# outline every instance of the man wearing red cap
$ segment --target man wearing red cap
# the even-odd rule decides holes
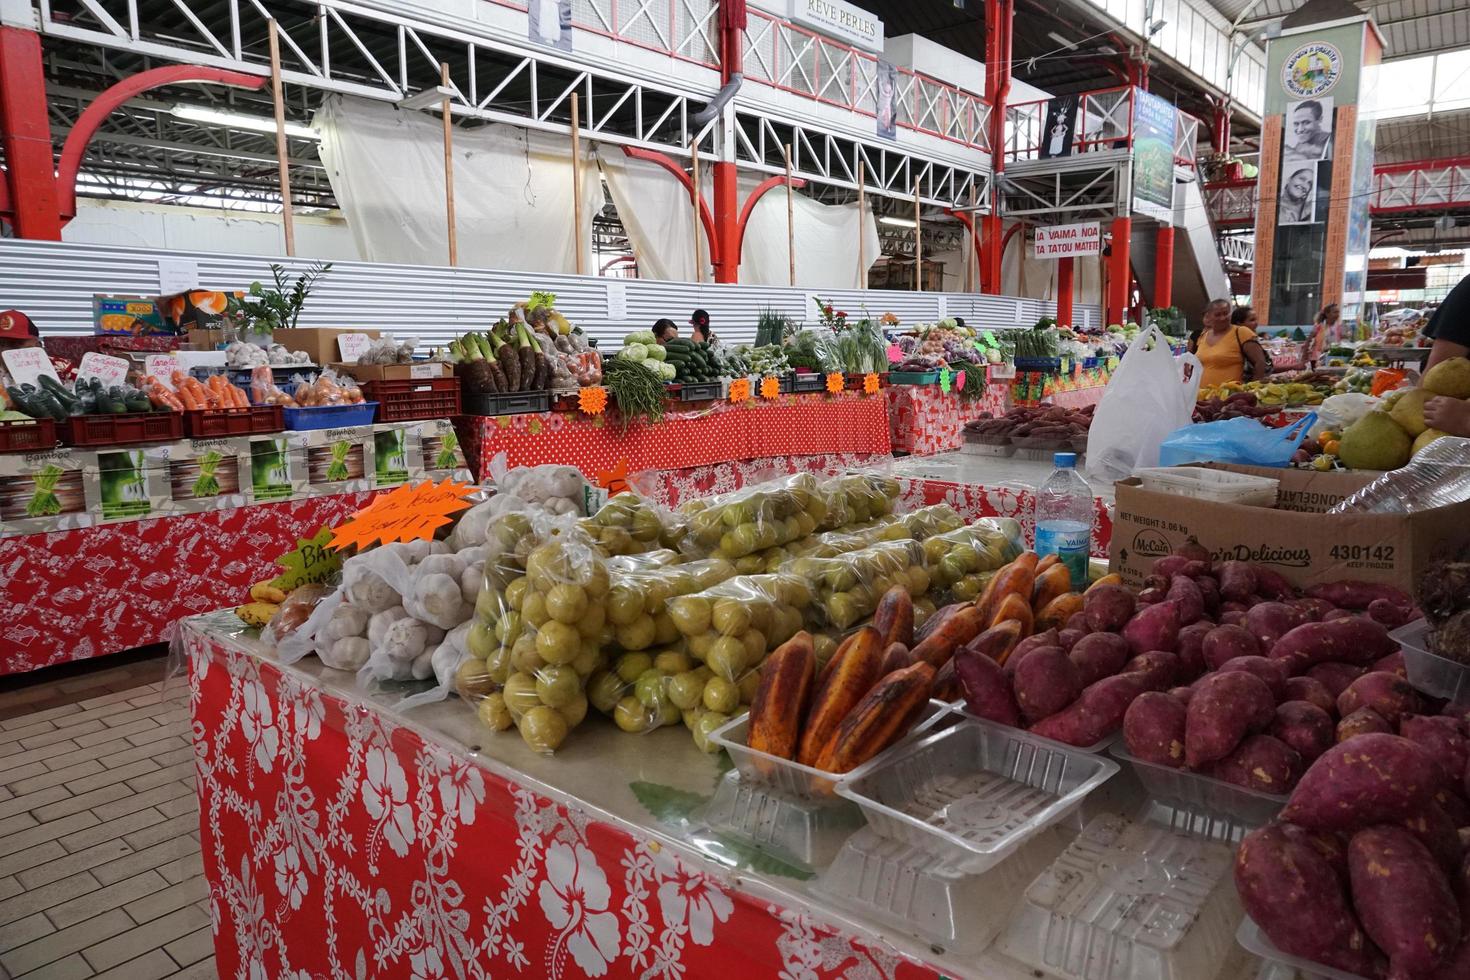
[[[30,348],[38,348],[42,346],[38,329],[29,316],[17,310],[0,311],[0,352]],[[69,380],[75,376],[75,366],[67,359],[50,356],[52,364],[61,380]],[[2,361],[0,361],[0,374],[6,374]],[[4,379],[9,383],[8,374]]]

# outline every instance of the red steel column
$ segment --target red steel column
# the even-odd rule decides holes
[[[1071,326],[1073,322],[1074,274],[1074,259],[1070,257],[1057,259],[1057,284],[1056,303],[1058,324],[1062,326]]]
[[[714,222],[719,245],[717,258],[712,265],[716,283],[738,283],[740,256],[739,240],[743,229],[740,222],[736,163],[731,159],[733,134],[721,119],[720,159],[713,166],[713,204]],[[720,64],[722,85],[727,84],[732,75],[743,71],[743,34],[747,21],[745,0],[721,0],[720,35]]]
[[[1172,306],[1172,280],[1174,263],[1175,228],[1171,225],[1160,225],[1157,236],[1155,262],[1155,293],[1152,304],[1156,309]]]
[[[991,108],[989,135],[994,179],[998,181],[1005,165],[1005,125],[1007,100],[1009,91],[1014,9],[1014,0],[986,0],[985,11],[985,97]],[[999,215],[988,215],[981,220],[982,230],[980,265],[982,293],[995,294],[1000,293],[1002,284],[1003,224]]]
[[[1126,321],[1132,277],[1131,273],[1129,241],[1131,233],[1131,217],[1115,217],[1111,224],[1112,238],[1109,265],[1109,285],[1106,306],[1107,324],[1121,324]]]
[[[10,198],[14,211],[14,232],[20,238],[60,240],[62,227],[47,104],[40,37],[36,32],[0,25],[0,141],[4,147]]]

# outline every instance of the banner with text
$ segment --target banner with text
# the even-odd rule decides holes
[[[1035,230],[1034,257],[1038,259],[1051,259],[1100,254],[1101,246],[1101,231],[1098,221],[1073,224],[1050,226],[1037,226]]]

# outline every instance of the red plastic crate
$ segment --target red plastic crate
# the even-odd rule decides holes
[[[443,378],[368,381],[362,386],[366,400],[379,402],[377,422],[389,422],[449,418],[461,414],[460,382],[456,377]]]
[[[87,415],[74,416],[59,424],[60,439],[63,444],[76,447],[109,446],[148,442],[173,441],[183,438],[182,412],[166,412]]]
[[[0,422],[0,453],[32,452],[48,450],[55,447],[57,442],[56,423],[51,418],[42,418],[29,421]]]
[[[191,438],[216,438],[278,432],[285,429],[284,412],[280,405],[258,405],[245,409],[212,409],[187,411],[183,413],[185,434]]]

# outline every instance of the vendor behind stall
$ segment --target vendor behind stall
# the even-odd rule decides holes
[[[1201,387],[1211,387],[1233,382],[1238,383],[1246,380],[1246,367],[1250,367],[1250,378],[1263,381],[1267,373],[1264,352],[1253,330],[1248,327],[1233,324],[1231,306],[1228,300],[1218,299],[1208,305],[1203,315],[1203,330],[1190,344],[1190,350],[1198,356],[1203,369]]]
[[[670,319],[664,318],[656,321],[652,329],[653,336],[659,345],[664,345],[669,341],[678,338],[678,326]]]
[[[10,350],[42,347],[38,329],[29,316],[17,310],[0,311],[0,353]],[[58,376],[63,380],[72,380],[75,376],[76,366],[69,360],[47,354]],[[10,380],[4,368],[3,359],[0,359],[0,375],[7,384]]]
[[[1425,372],[1447,359],[1470,356],[1470,275],[1459,282],[1435,311],[1424,331],[1433,341]],[[1440,396],[1428,399],[1424,406],[1424,419],[1430,427],[1455,436],[1470,437],[1470,401]]]

